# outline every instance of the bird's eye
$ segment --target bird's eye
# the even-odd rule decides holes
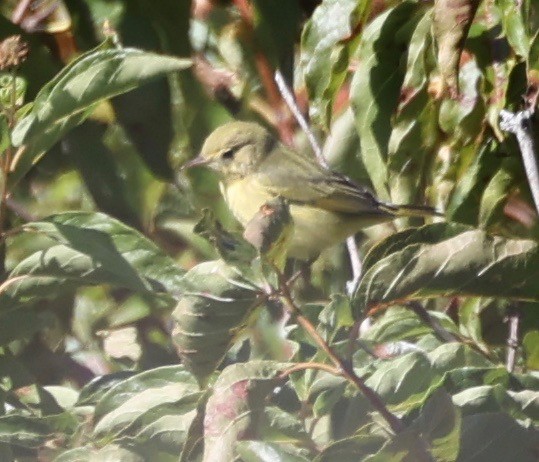
[[[229,160],[230,160],[234,157],[234,153],[235,154],[233,149],[226,149],[221,155],[222,159]]]

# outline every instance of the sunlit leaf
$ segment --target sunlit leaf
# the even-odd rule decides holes
[[[42,221],[32,222],[24,226],[25,231],[44,235],[51,239],[55,244],[31,255],[17,265],[10,274],[0,295],[8,306],[14,306],[18,303],[57,296],[59,292],[87,285],[110,284],[144,293],[152,293],[156,296],[162,295],[171,300],[173,295],[179,291],[179,282],[183,272],[179,267],[154,244],[137,231],[103,214],[97,213],[73,212],[53,216]]]
[[[539,294],[535,282],[539,259],[539,252],[535,241],[527,240],[509,239],[491,235],[479,230],[470,230],[446,239],[444,229],[432,224],[434,230],[440,231],[440,238],[423,243],[419,242],[407,245],[410,234],[404,231],[403,236],[402,247],[374,263],[363,277],[355,297],[358,307],[394,303],[402,300],[456,295],[504,297],[527,300],[538,300]],[[390,240],[391,246],[396,249],[397,235]]]
[[[205,436],[204,461],[226,462],[233,459],[235,442],[244,439],[249,435],[256,435],[259,430],[264,413],[265,401],[266,397],[276,385],[275,378],[282,365],[269,361],[253,361],[247,364],[237,364],[227,367],[218,378],[213,387],[213,394],[209,399],[206,407],[205,424]]]

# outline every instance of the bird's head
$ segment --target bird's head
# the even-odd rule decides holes
[[[214,130],[207,138],[198,157],[185,164],[183,168],[205,165],[217,171],[225,181],[244,177],[256,171],[257,167],[271,151],[276,141],[269,131],[260,125],[252,122],[234,121],[221,126]]]

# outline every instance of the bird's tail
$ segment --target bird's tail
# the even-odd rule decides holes
[[[427,206],[415,205],[401,205],[388,203],[384,202],[380,202],[379,206],[383,210],[395,216],[410,217],[421,217],[436,216],[443,217],[444,214],[431,207]]]

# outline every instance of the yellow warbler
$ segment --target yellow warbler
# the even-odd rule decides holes
[[[324,168],[311,156],[284,146],[265,128],[256,123],[236,121],[218,127],[207,137],[199,156],[187,163],[184,167],[206,165],[219,173],[221,180],[221,190],[225,200],[235,217],[245,226],[266,202],[280,196],[289,202],[294,228],[294,233],[288,248],[288,256],[307,260],[317,257],[321,251],[342,241],[364,228],[404,216],[431,216],[439,214],[430,207],[410,205],[397,205],[381,201],[365,188],[355,183],[344,175]]]

